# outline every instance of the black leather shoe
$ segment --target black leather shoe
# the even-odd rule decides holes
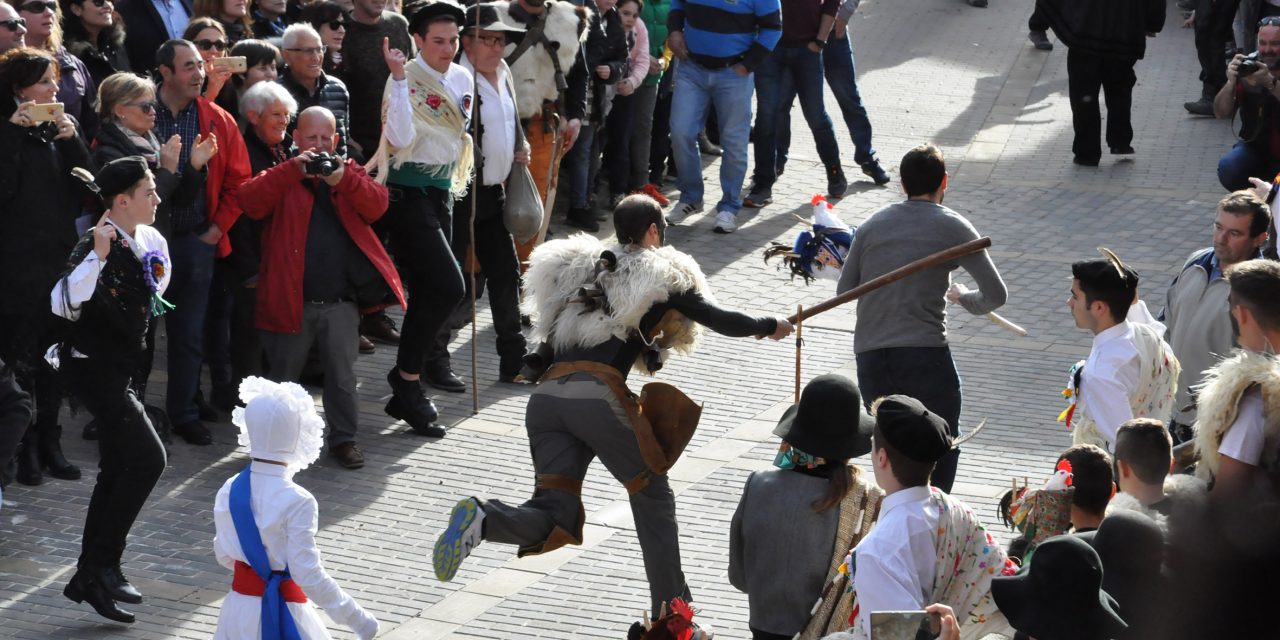
[[[99,438],[99,426],[96,420],[91,420],[83,426],[82,437],[84,440],[95,441]]]
[[[1184,103],[1184,107],[1191,115],[1206,116],[1214,116],[1213,103],[1211,99],[1203,97],[1197,101]]]
[[[1073,163],[1083,166],[1094,167],[1099,166],[1099,159],[1095,158],[1086,158],[1079,156],[1073,156]]]
[[[380,312],[363,317],[360,324],[360,334],[369,339],[391,345],[399,345],[401,336],[394,321],[384,313]]]
[[[1110,153],[1113,155],[1131,155],[1135,153],[1134,147],[1130,146],[1125,146],[1121,147],[1110,147]]]
[[[421,377],[431,386],[444,391],[457,393],[464,392],[467,387],[464,381],[452,371],[448,365],[424,372]]]
[[[135,615],[119,608],[103,586],[92,579],[85,577],[84,572],[78,571],[64,589],[64,596],[77,603],[86,602],[100,615],[114,621],[127,624],[135,622]]]
[[[433,425],[438,417],[438,411],[431,400],[426,396],[419,381],[406,380],[401,377],[398,369],[394,368],[388,374],[387,379],[392,391],[392,396],[384,410],[390,416],[404,421],[417,432],[434,437],[443,437],[445,431]]]
[[[127,580],[119,566],[113,566],[96,573],[95,578],[112,599],[122,602],[134,604],[140,604],[143,598],[140,592],[132,585]]]
[[[189,444],[200,446],[206,446],[212,444],[213,440],[212,436],[208,429],[198,420],[193,420],[185,423],[173,426],[172,431]]]
[[[48,471],[49,475],[55,478],[66,480],[80,480],[82,471],[76,466],[67,460],[60,447],[62,428],[60,424],[40,426],[40,434],[37,447],[37,452],[41,468]]]

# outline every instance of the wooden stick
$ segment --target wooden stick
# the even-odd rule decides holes
[[[796,337],[795,342],[795,372],[794,401],[797,405],[800,401],[801,389],[802,341],[802,328],[803,324],[802,320],[797,320],[794,325]],[[802,303],[797,306],[797,318],[804,318],[804,309]]]
[[[470,288],[471,334],[471,383],[473,406],[473,416],[479,413],[478,387],[478,358],[476,268],[480,265],[478,258],[468,260],[467,258],[475,255],[478,191],[483,187],[483,149],[480,131],[480,112],[478,94],[479,73],[473,73],[471,133],[474,160],[471,193],[469,229],[470,246],[463,260],[465,266],[470,266],[468,275]],[[474,26],[478,35],[480,23],[480,11],[477,5]]]
[[[860,285],[850,290],[821,302],[807,309],[803,317],[793,316],[787,319],[793,324],[854,300],[865,294],[925,269],[945,263],[958,258],[982,251],[990,247],[992,243],[990,237],[982,237],[917,260]]]

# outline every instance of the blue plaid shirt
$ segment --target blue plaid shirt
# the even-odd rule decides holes
[[[163,101],[157,99],[155,132],[162,144],[175,134],[179,134],[182,144],[179,161],[179,173],[192,170],[189,164],[191,151],[194,147],[199,133],[198,103],[194,100],[175,116]],[[203,193],[190,206],[182,207],[175,206],[170,209],[170,228],[173,235],[185,233],[203,233],[208,227],[207,214]]]

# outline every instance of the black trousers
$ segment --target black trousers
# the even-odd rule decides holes
[[[465,294],[461,270],[450,246],[452,229],[451,196],[443,190],[432,187],[421,188],[390,185],[390,202],[387,212],[375,226],[380,234],[388,238],[403,283],[408,291],[408,304],[401,329],[401,340],[397,356],[397,366],[403,373],[419,374],[435,339]]]
[[[1036,4],[1032,14],[1028,22],[1028,27],[1029,31],[1048,31],[1049,25],[1038,4]]]
[[[452,243],[453,254],[459,263],[464,263],[471,240],[470,234],[471,198],[475,193],[477,214],[474,250],[481,272],[476,274],[477,300],[482,296],[487,281],[489,300],[496,336],[496,347],[500,359],[499,374],[514,376],[520,372],[527,343],[521,331],[519,304],[520,269],[513,239],[502,221],[506,195],[501,184],[475,189],[461,200],[454,209],[456,217]],[[427,359],[427,368],[448,367],[450,363],[448,349],[452,332],[469,325],[471,317],[469,297],[470,278],[464,277],[464,297],[437,336]]]
[[[94,359],[64,357],[62,363],[62,374],[69,390],[92,415],[99,425],[100,470],[87,512],[78,567],[109,567],[120,564],[128,533],[166,466],[166,452],[131,385],[131,374],[137,363],[100,362]]]
[[[667,171],[670,155],[670,114],[673,92],[668,90],[665,94],[660,93],[655,104],[651,136],[649,163],[649,182],[661,186]],[[673,68],[666,73],[675,72]]]
[[[1110,147],[1126,147],[1132,143],[1133,133],[1131,118],[1132,90],[1136,83],[1135,60],[1100,56],[1069,49],[1067,62],[1069,94],[1075,135],[1072,149],[1077,158],[1095,161],[1101,157],[1101,126],[1100,95],[1105,94],[1107,110],[1106,143]]]
[[[1194,40],[1198,59],[1201,69],[1199,78],[1202,83],[1202,97],[1212,100],[1217,93],[1226,82],[1226,73],[1227,59],[1225,53],[1227,46],[1234,39],[1232,24],[1241,0],[1198,0],[1196,4],[1194,26]]]

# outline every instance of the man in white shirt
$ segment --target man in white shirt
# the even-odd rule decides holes
[[[434,424],[439,414],[419,382],[429,347],[465,294],[462,274],[450,246],[453,200],[465,193],[472,169],[471,141],[466,132],[471,106],[473,81],[471,73],[452,61],[457,52],[464,11],[450,0],[436,0],[414,11],[408,25],[419,54],[410,61],[384,39],[384,56],[391,73],[384,96],[385,123],[381,143],[369,165],[379,181],[389,184],[390,206],[376,229],[390,240],[390,246],[411,299],[404,318],[396,365],[386,376],[393,393],[385,409],[387,415],[406,421],[414,431],[430,437],[444,437],[444,429]]]
[[[1231,288],[1229,302],[1241,349],[1215,367],[1208,375],[1209,382],[1201,392],[1197,420],[1197,447],[1203,457],[1197,472],[1204,478],[1214,480],[1213,493],[1215,497],[1240,495],[1266,486],[1269,476],[1273,483],[1280,464],[1280,429],[1274,415],[1280,402],[1280,361],[1275,357],[1276,345],[1280,345],[1280,263],[1267,260],[1252,260],[1241,263],[1226,273]]]
[[[504,224],[505,194],[504,185],[515,164],[530,165],[530,150],[520,127],[511,70],[502,58],[509,34],[519,34],[526,31],[521,27],[504,24],[492,3],[480,4],[477,23],[477,4],[469,8],[461,40],[463,52],[458,64],[478,77],[476,82],[479,111],[477,118],[479,132],[477,161],[482,179],[454,207],[455,221],[452,240],[453,254],[466,271],[475,269],[476,300],[480,298],[487,282],[499,357],[499,381],[512,383],[517,381],[526,347],[526,341],[521,331],[519,304],[520,266],[512,236]],[[465,299],[438,334],[427,356],[424,375],[429,384],[447,391],[463,392],[467,386],[451,369],[448,347],[452,332],[467,325],[471,318],[470,306]],[[473,240],[471,216],[474,198],[475,218]]]
[[[981,620],[981,629],[996,632],[1004,623],[989,597],[990,579],[996,575],[1012,575],[1014,566],[965,504],[929,485],[937,461],[953,449],[953,442],[947,421],[925,408],[918,400],[901,394],[880,398],[872,407],[876,420],[873,442],[872,463],[877,484],[886,491],[877,524],[853,551],[850,572],[858,620],[851,631],[855,638],[871,638],[871,616],[874,612],[920,610],[930,603],[942,603],[954,609],[959,620]]]
[[[1109,452],[1113,451],[1117,432],[1121,424],[1136,417],[1151,417],[1167,421],[1172,411],[1180,367],[1169,346],[1163,340],[1164,327],[1150,317],[1143,302],[1136,302],[1139,274],[1124,264],[1112,252],[1104,250],[1107,259],[1076,262],[1072,266],[1072,290],[1067,303],[1077,326],[1095,334],[1088,360],[1075,366],[1069,388],[1079,414],[1077,425],[1070,424],[1074,411],[1064,414],[1073,430],[1073,444],[1094,444]]]

